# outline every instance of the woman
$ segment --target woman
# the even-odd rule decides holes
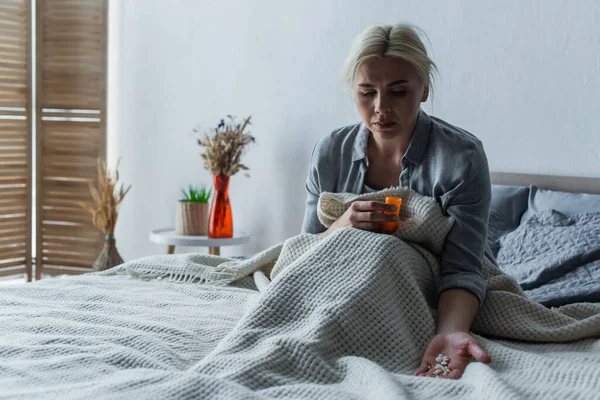
[[[481,142],[468,132],[428,115],[420,109],[420,104],[428,99],[433,74],[436,69],[415,29],[409,25],[401,24],[393,26],[377,26],[369,28],[356,38],[347,60],[346,77],[353,91],[363,123],[338,129],[318,142],[313,150],[309,174],[306,185],[308,193],[303,231],[326,235],[343,226],[375,231],[379,229],[382,221],[391,221],[398,217],[379,212],[393,208],[385,203],[357,201],[327,229],[318,220],[316,209],[319,194],[325,191],[363,193],[400,185],[437,200],[445,214],[454,217],[455,223],[447,238],[440,260],[441,270],[441,283],[439,290],[437,333],[428,345],[416,375],[433,377],[438,353],[449,358],[450,374],[441,377],[460,378],[471,358],[487,363],[492,360],[469,334],[470,326],[485,295],[482,260],[484,256],[491,191],[487,159]]]

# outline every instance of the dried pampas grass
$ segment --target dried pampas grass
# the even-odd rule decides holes
[[[241,158],[247,149],[248,145],[255,142],[255,138],[248,133],[243,132],[250,123],[251,116],[247,117],[242,124],[236,124],[235,116],[227,115],[228,122],[221,120],[214,132],[205,133],[203,138],[198,140],[198,144],[206,149],[201,155],[204,162],[204,168],[216,176],[230,176],[234,175],[241,170],[248,170],[249,168],[241,162]],[[193,131],[198,134],[198,130],[194,129]]]
[[[119,179],[119,175],[118,168],[120,161],[116,165],[114,174],[110,173],[107,168],[106,161],[98,160],[98,182],[95,188],[91,183],[89,186],[92,199],[92,203],[80,203],[80,205],[91,213],[93,224],[106,235],[114,235],[114,232],[118,216],[118,209],[119,205],[123,200],[130,189],[131,185],[125,189],[123,182],[117,191],[116,189]]]

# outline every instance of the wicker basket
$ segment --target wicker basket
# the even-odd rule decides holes
[[[204,203],[179,201],[177,205],[176,218],[176,234],[185,235],[207,235],[208,229],[209,206],[208,203]]]

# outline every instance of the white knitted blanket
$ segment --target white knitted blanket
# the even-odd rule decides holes
[[[398,189],[360,196],[364,199],[396,195],[404,198],[398,237],[345,228],[324,238],[303,233],[244,262],[199,255],[146,258],[125,264],[110,271],[65,281],[84,282],[88,303],[78,302],[78,296],[49,283],[36,285],[43,290],[28,302],[26,296],[0,294],[0,397],[59,398],[338,399],[596,399],[600,388],[600,340],[600,308],[600,304],[578,304],[551,310],[528,301],[514,281],[486,262],[487,297],[474,324],[475,336],[494,360],[488,365],[472,362],[458,381],[413,376],[425,347],[435,331],[435,288],[439,275],[437,259],[453,220],[443,216],[434,200],[406,190]],[[331,223],[359,196],[323,194],[320,201],[319,216],[325,224]],[[272,278],[259,297],[246,289],[219,286],[257,272],[261,268]],[[192,314],[218,332],[209,346],[197,328],[186,324]],[[20,318],[26,306],[33,310],[41,299],[61,307]],[[126,280],[135,288],[129,298],[110,291],[109,281],[125,285]],[[215,303],[202,296],[206,290],[214,296]],[[205,345],[199,346],[189,339],[195,337]],[[96,321],[111,322],[108,329]],[[203,308],[193,298],[201,296]],[[2,345],[12,335],[11,346]],[[180,291],[190,295],[184,299],[178,295]],[[220,293],[236,293],[230,299]],[[244,303],[245,311],[235,311]]]

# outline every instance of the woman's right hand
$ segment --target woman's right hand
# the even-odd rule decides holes
[[[378,201],[356,201],[347,209],[345,213],[334,222],[325,232],[326,235],[342,227],[352,227],[365,230],[374,231],[379,231],[381,227],[381,222],[387,221],[391,222],[398,221],[398,216],[391,214],[386,214],[382,213],[395,211],[396,206]]]

